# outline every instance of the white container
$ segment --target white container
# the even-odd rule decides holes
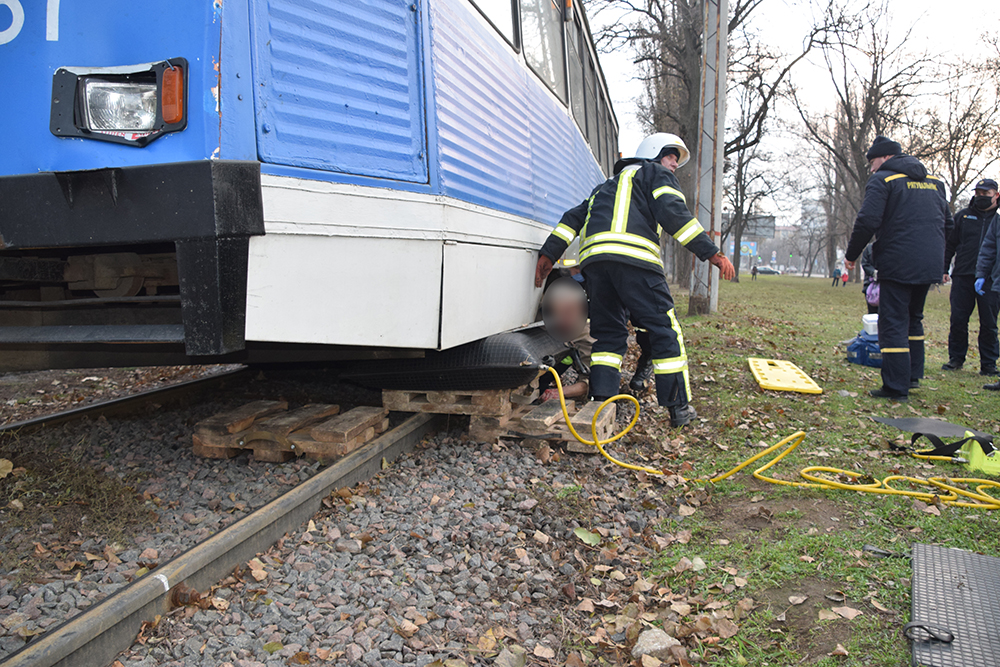
[[[878,314],[866,314],[862,318],[864,332],[873,335],[878,335]]]

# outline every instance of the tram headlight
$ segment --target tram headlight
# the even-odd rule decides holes
[[[142,147],[164,134],[185,130],[187,123],[187,82],[188,62],[181,57],[133,66],[92,68],[60,67],[54,73],[50,130],[56,136],[106,141]]]
[[[82,83],[84,127],[92,131],[151,131],[156,124],[158,99],[156,83],[115,82],[98,79],[86,78]]]

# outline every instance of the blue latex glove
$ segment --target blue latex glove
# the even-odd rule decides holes
[[[976,293],[980,295],[986,295],[983,288],[985,283],[985,278],[977,278],[975,281],[974,286]]]

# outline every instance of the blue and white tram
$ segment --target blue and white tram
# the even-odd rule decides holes
[[[0,0],[0,63],[4,84],[0,125],[0,369],[248,360],[409,356],[449,348],[532,322],[539,297],[531,282],[536,250],[564,210],[581,199],[608,173],[617,153],[617,127],[582,6],[539,0],[115,0]]]

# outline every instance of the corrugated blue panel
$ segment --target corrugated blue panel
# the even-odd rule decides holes
[[[420,79],[420,55],[417,25],[418,14],[409,0],[261,0],[255,9],[253,30],[258,149],[262,161],[353,174],[420,182],[427,182],[423,101]]]
[[[494,31],[479,20],[467,0],[434,0],[431,4],[432,71],[440,161],[441,191],[445,195],[555,225],[563,212],[583,199],[604,177],[565,107],[558,103]]]
[[[130,0],[64,0],[58,3],[36,0],[0,3],[0,64],[4,93],[0,109],[0,125],[4,136],[0,156],[0,175],[87,169],[183,161],[209,157],[219,144],[219,116],[215,94],[218,90],[218,64],[221,2],[202,0],[175,0],[168,5]],[[60,67],[104,67],[127,66],[184,56],[189,62],[189,124],[184,131],[163,136],[142,148],[79,138],[63,138],[52,135],[49,128],[53,73]],[[24,21],[13,22],[12,6]]]

